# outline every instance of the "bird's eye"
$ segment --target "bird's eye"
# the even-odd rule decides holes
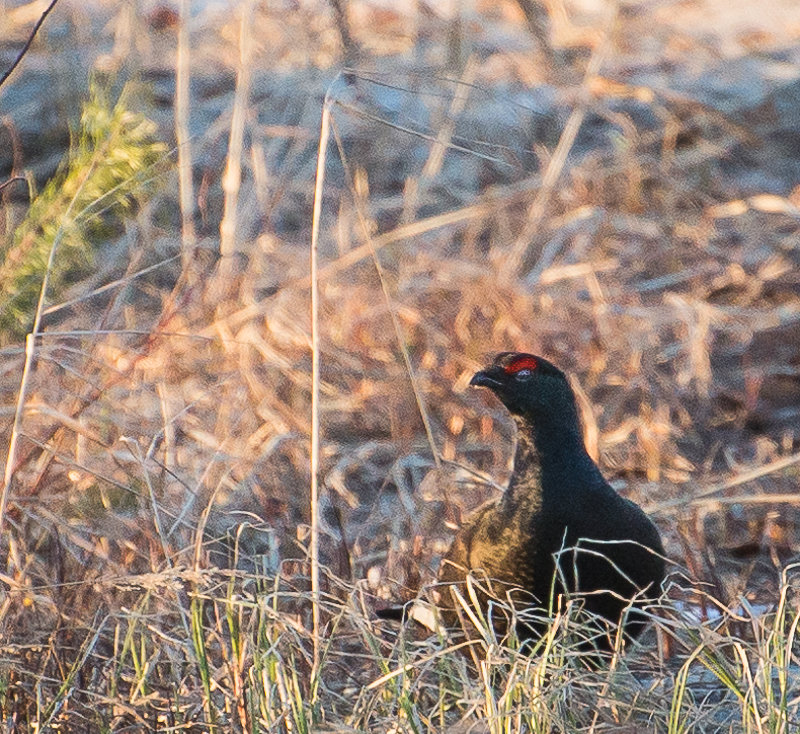
[[[525,378],[529,377],[532,373],[531,369],[526,368],[522,368],[524,369],[517,370],[514,374],[516,377],[521,378]]]

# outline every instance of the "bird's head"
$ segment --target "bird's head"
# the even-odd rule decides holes
[[[513,416],[533,419],[546,414],[557,415],[566,410],[570,412],[574,411],[574,395],[565,374],[551,363],[541,357],[526,353],[504,352],[497,355],[490,366],[476,373],[471,380],[470,385],[490,388]]]

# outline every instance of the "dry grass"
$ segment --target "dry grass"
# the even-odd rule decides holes
[[[800,232],[797,190],[781,190],[770,175],[781,149],[770,145],[771,118],[722,113],[703,99],[626,79],[652,61],[636,42],[646,31],[661,39],[646,5],[597,26],[561,59],[553,85],[543,86],[546,65],[513,3],[485,12],[478,27],[433,14],[407,15],[353,2],[350,15],[360,52],[358,73],[336,76],[337,34],[333,11],[306,6],[289,13],[254,8],[250,24],[208,11],[175,36],[148,18],[97,6],[98,34],[82,61],[123,78],[133,70],[148,83],[139,105],[181,149],[180,160],[98,258],[97,273],[42,304],[42,331],[29,339],[23,398],[16,409],[27,354],[19,343],[1,349],[0,409],[9,480],[0,553],[0,709],[6,731],[135,731],[764,732],[787,734],[800,726],[797,485],[800,453]],[[502,488],[514,430],[497,405],[466,389],[469,378],[491,352],[508,349],[540,352],[573,373],[590,447],[619,491],[641,503],[660,525],[673,564],[668,593],[652,612],[655,628],[634,649],[588,668],[575,644],[587,632],[575,602],[563,602],[535,655],[491,635],[459,650],[445,637],[376,623],[371,611],[380,600],[412,597],[427,583],[462,517]],[[326,88],[331,105],[331,134],[318,220],[318,410],[312,412],[311,288],[309,253],[319,122]],[[51,130],[33,95],[31,105],[6,121],[18,165],[47,175]],[[319,635],[312,634],[311,420],[319,420]],[[191,104],[175,90],[170,71],[153,62],[153,48],[178,48],[193,83]],[[66,64],[73,45],[35,48],[28,69]],[[28,207],[5,188],[7,242]],[[43,156],[34,158],[23,134],[40,114]],[[687,46],[686,70],[704,62],[708,50]],[[758,144],[762,162],[735,168]],[[256,44],[241,58],[239,42]]]

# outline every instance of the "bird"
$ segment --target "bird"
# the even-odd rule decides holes
[[[502,497],[478,510],[460,529],[439,567],[436,599],[445,625],[453,629],[465,615],[458,613],[464,599],[476,599],[486,620],[490,599],[516,599],[518,605],[539,613],[522,615],[514,628],[521,642],[534,641],[546,630],[546,617],[559,595],[579,596],[591,618],[622,625],[624,637],[632,640],[642,632],[648,619],[641,609],[646,599],[658,597],[665,574],[665,554],[658,529],[639,506],[618,494],[608,483],[585,447],[575,396],[566,374],[542,357],[527,353],[505,352],[497,354],[490,365],[473,376],[469,385],[489,389],[506,408],[517,427],[513,471]],[[607,624],[606,629],[592,638],[591,645],[597,649],[611,650],[615,642]],[[376,612],[383,619],[402,619],[402,608],[392,607]],[[509,625],[501,613],[491,617],[495,632],[506,633]],[[488,583],[475,583],[467,591],[466,582],[480,577]],[[459,588],[462,602],[446,589]]]

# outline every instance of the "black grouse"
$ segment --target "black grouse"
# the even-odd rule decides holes
[[[665,574],[664,549],[656,527],[636,504],[616,494],[585,449],[574,394],[564,373],[543,358],[529,354],[506,352],[497,355],[490,367],[476,373],[469,384],[490,389],[509,411],[517,426],[517,440],[513,471],[507,489],[498,501],[482,509],[461,529],[439,567],[440,605],[446,625],[455,626],[458,606],[443,585],[460,585],[463,598],[471,598],[463,587],[469,571],[480,571],[491,583],[491,595],[499,599],[516,598],[517,604],[546,610],[551,600],[564,593],[580,593],[586,611],[617,624],[624,610],[633,602],[626,615],[624,633],[633,638],[644,628],[645,616],[638,612],[643,599],[656,597]],[[521,640],[536,637],[542,630],[541,622],[527,621],[516,626]],[[593,643],[607,649],[612,641],[603,635]],[[382,618],[397,618],[397,611],[391,609],[378,612]],[[505,631],[499,615],[492,615],[496,631]],[[485,608],[489,594],[479,591],[476,597]],[[525,593],[514,596],[513,588]]]

